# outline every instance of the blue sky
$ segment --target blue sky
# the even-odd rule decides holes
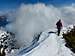
[[[43,3],[44,3],[48,5],[51,4],[53,4],[55,6],[59,6],[68,5],[74,3],[75,3],[75,0],[0,0],[0,10],[5,10],[12,9],[16,8],[20,6],[20,4],[24,3],[25,4],[31,4],[40,3],[38,2]]]

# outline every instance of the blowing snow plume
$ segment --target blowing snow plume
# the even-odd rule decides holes
[[[28,46],[31,42],[32,41],[35,34],[39,34],[39,33],[44,31],[48,29],[54,28],[55,26],[55,22],[56,24],[57,20],[61,18],[62,20],[63,18],[63,20],[66,24],[66,25],[71,23],[69,22],[75,23],[71,21],[75,21],[74,20],[75,15],[74,17],[75,14],[73,16],[73,12],[74,14],[75,12],[74,7],[75,6],[69,6],[65,7],[57,8],[51,5],[49,6],[44,5],[46,4],[37,4],[31,5],[33,4],[27,4],[29,5],[22,4],[18,10],[17,10],[16,14],[16,18],[12,25],[12,27],[9,25],[7,25],[8,30],[9,28],[13,28],[16,33],[17,42],[19,46],[20,47],[24,45]],[[70,15],[68,18],[68,13]]]
[[[56,16],[58,15],[56,14],[60,15],[58,11],[57,13],[57,8],[55,8],[51,6],[51,8],[48,7],[43,4],[27,5],[23,5],[25,4],[21,5],[21,6],[17,12],[16,20],[14,26],[16,28],[17,34],[18,42],[20,46],[25,45],[29,45],[31,42],[33,38],[34,34],[39,34],[41,32],[54,27],[55,23],[57,20]]]

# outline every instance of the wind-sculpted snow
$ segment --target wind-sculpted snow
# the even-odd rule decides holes
[[[40,43],[44,42],[44,40],[48,38],[49,34],[45,32],[43,32],[40,36],[38,41],[37,42],[37,38],[35,38],[30,46],[26,48],[24,47],[23,47],[19,50],[15,56],[18,55],[16,56],[21,55],[22,55],[29,52],[30,51],[36,47],[39,46]]]
[[[53,31],[43,32],[40,37],[39,41],[37,42],[33,45],[30,46],[30,48],[29,46],[27,50],[24,48],[19,51],[15,56],[73,56],[74,55],[70,50],[70,48],[69,50],[66,46],[65,48],[65,42],[63,38],[62,40],[62,32],[67,31],[65,30],[67,29],[63,28],[60,36],[57,36],[56,34],[56,30],[55,32]]]

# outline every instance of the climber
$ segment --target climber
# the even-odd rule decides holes
[[[56,23],[58,31],[58,37],[60,34],[61,29],[62,27],[62,23],[60,18],[59,21]]]

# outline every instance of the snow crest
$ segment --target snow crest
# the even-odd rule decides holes
[[[69,50],[66,46],[65,48],[65,42],[63,38],[62,40],[62,32],[65,32],[63,31],[67,29],[63,28],[60,36],[55,35],[58,33],[50,31],[50,34],[48,30],[48,32],[43,32],[42,35],[41,35],[39,40],[38,43],[41,43],[34,48],[28,52],[26,53],[22,53],[26,51],[27,50],[24,50],[16,56],[73,56],[73,54],[70,50],[70,48]],[[33,46],[32,45],[32,47],[33,47]]]

